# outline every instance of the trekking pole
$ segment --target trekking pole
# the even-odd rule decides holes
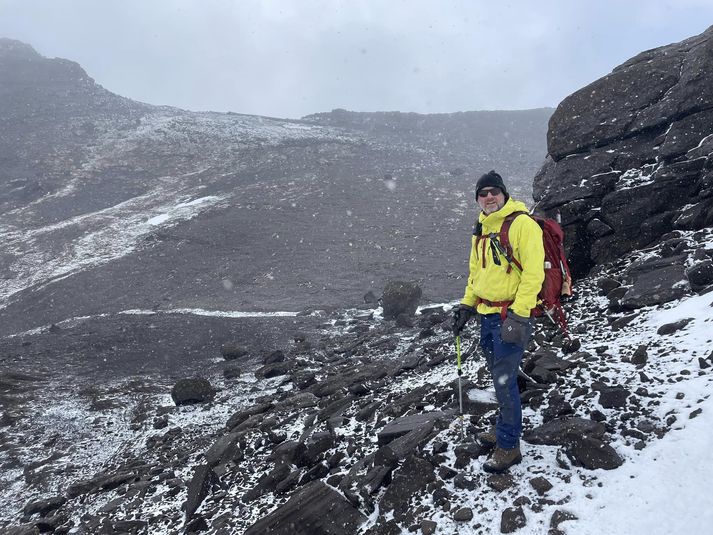
[[[461,378],[462,376],[461,359],[460,336],[458,334],[456,337],[457,367],[458,380],[459,402],[459,409],[460,414],[459,416],[460,422],[461,442],[464,438],[464,428],[463,415],[462,392],[462,387]]]
[[[550,310],[548,310],[544,307],[542,307],[546,316],[547,316],[554,325],[561,328],[563,333],[567,339],[571,342],[574,340],[567,330],[562,328],[562,327],[553,317]]]

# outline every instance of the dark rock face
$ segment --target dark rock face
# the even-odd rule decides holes
[[[578,274],[586,273],[593,265],[616,259],[639,246],[647,245],[673,229],[698,229],[713,224],[712,174],[713,159],[713,75],[708,67],[713,59],[713,28],[684,41],[644,52],[617,67],[613,72],[567,97],[558,107],[550,122],[548,134],[548,158],[534,180],[534,195],[538,210],[551,215],[561,213],[573,269]]]

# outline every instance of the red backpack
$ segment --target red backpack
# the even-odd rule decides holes
[[[541,289],[538,295],[538,304],[532,311],[533,316],[547,315],[552,321],[560,326],[565,334],[568,335],[566,317],[560,301],[560,296],[572,296],[572,280],[563,245],[564,233],[558,222],[553,219],[532,215],[524,211],[518,211],[510,214],[504,218],[500,231],[497,235],[482,236],[479,223],[475,230],[479,240],[489,236],[491,242],[500,254],[504,256],[510,265],[508,271],[514,266],[518,271],[522,272],[522,265],[513,255],[513,251],[509,238],[509,230],[512,223],[518,216],[524,214],[536,221],[543,231],[543,243],[545,255],[545,278]]]

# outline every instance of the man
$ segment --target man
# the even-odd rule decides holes
[[[510,198],[501,176],[492,170],[477,180],[476,197],[481,210],[472,241],[469,277],[464,296],[454,313],[453,331],[457,337],[469,319],[477,314],[481,315],[480,343],[494,384],[499,410],[495,429],[478,435],[480,441],[495,448],[491,456],[484,464],[484,470],[493,473],[501,473],[522,460],[519,444],[522,427],[521,403],[517,382],[519,366],[531,332],[531,309],[535,308],[544,277],[544,251],[541,227],[529,216],[521,214],[512,221],[508,234],[513,257],[522,268],[514,268],[503,253],[507,250],[500,242],[499,233],[505,217],[516,212],[528,212],[526,205]]]

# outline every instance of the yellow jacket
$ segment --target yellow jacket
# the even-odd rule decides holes
[[[482,240],[477,247],[477,236],[473,235],[470,259],[470,273],[464,296],[460,303],[475,307],[478,297],[491,302],[514,301],[510,308],[517,316],[530,317],[531,311],[537,304],[537,298],[544,280],[544,251],[541,228],[533,219],[525,215],[518,216],[512,223],[508,234],[514,257],[519,261],[523,269],[522,274],[514,266],[508,274],[509,264],[503,255],[498,254],[500,266],[494,262],[490,239],[484,236],[493,233],[498,234],[505,217],[514,212],[528,210],[524,203],[509,198],[503,208],[489,215],[480,214],[479,221],[482,225]],[[477,311],[482,314],[500,313],[500,308],[480,303],[477,307]]]

